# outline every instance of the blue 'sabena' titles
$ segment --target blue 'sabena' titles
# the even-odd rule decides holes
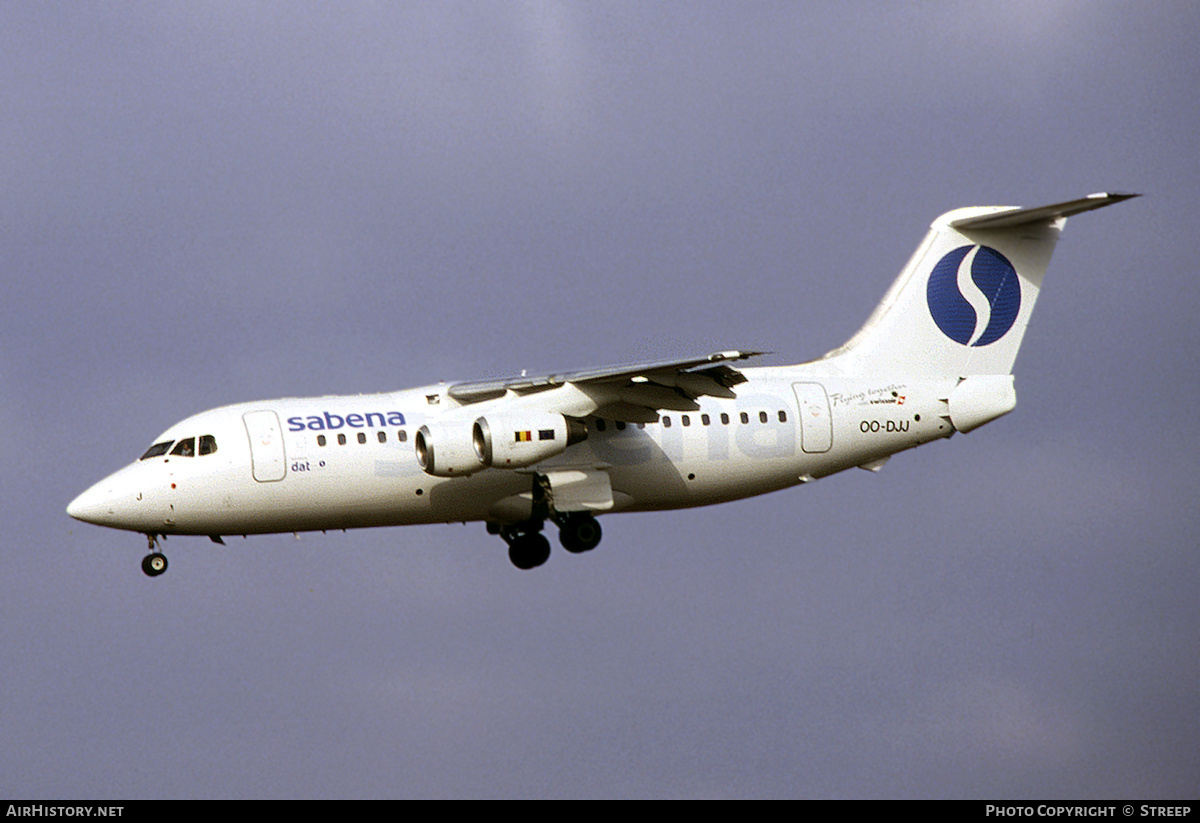
[[[352,413],[343,416],[324,412],[323,416],[313,415],[306,417],[291,417],[287,419],[289,431],[297,432],[307,430],[336,430],[346,426],[354,428],[364,428],[406,425],[404,415],[398,411]]]

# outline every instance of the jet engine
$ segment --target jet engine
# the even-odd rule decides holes
[[[571,445],[586,439],[587,429],[583,421],[555,413],[524,413],[506,415],[500,414],[477,418],[473,427],[473,437],[476,453],[484,465],[496,468],[523,468],[559,454]]]
[[[586,439],[587,429],[583,421],[555,413],[524,413],[481,416],[472,423],[453,423],[422,426],[415,435],[415,449],[420,466],[428,474],[441,477],[465,476],[489,467],[509,469],[526,467],[559,454],[571,445]]]
[[[434,429],[424,424],[417,432],[414,439],[417,458],[422,469],[428,474],[441,477],[465,476],[485,468],[472,437],[473,422],[437,424]]]

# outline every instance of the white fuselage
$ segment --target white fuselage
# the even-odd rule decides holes
[[[414,451],[414,433],[423,425],[435,426],[461,407],[438,385],[393,393],[276,400],[227,406],[192,416],[166,430],[156,442],[182,443],[189,438],[212,437],[217,449],[207,454],[165,454],[141,459],[96,484],[71,504],[71,515],[99,524],[151,534],[235,535],[463,521],[514,521],[528,516],[532,475],[577,466],[605,469],[612,485],[612,511],[662,510],[714,504],[785,488],[855,466],[876,467],[889,455],[953,433],[946,399],[956,380],[912,382],[839,378],[815,374],[817,363],[791,367],[743,369],[747,381],[737,386],[736,399],[701,398],[696,412],[664,411],[659,422],[640,424],[586,417],[587,438],[550,459],[524,469],[489,468],[463,477],[434,477],[422,470]]]

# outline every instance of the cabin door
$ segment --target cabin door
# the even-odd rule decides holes
[[[832,422],[827,394],[823,386],[817,383],[794,383],[793,387],[797,398],[803,451],[807,453],[823,453],[830,450],[832,443]]]
[[[269,482],[282,480],[286,472],[286,461],[282,433],[277,414],[270,410],[247,412],[243,417],[250,444],[253,478],[260,482]]]

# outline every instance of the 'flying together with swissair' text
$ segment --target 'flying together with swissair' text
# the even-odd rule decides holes
[[[803,484],[855,466],[877,471],[894,453],[979,427],[1015,408],[1012,368],[1054,247],[1067,217],[1137,196],[1103,193],[1042,208],[974,207],[941,215],[865,325],[844,345],[819,359],[793,366],[748,368],[737,364],[760,353],[733,350],[687,359],[590,369],[542,376],[442,384],[389,393],[243,403],[202,412],[168,428],[139,459],[91,487],[68,505],[67,513],[80,520],[147,535],[146,575],[157,576],[168,567],[157,540],[168,535],[223,536],[481,520],[507,543],[511,562],[525,570],[544,564],[552,550],[541,530],[551,520],[566,551],[591,551],[602,538],[597,514],[676,509],[724,502]]]

